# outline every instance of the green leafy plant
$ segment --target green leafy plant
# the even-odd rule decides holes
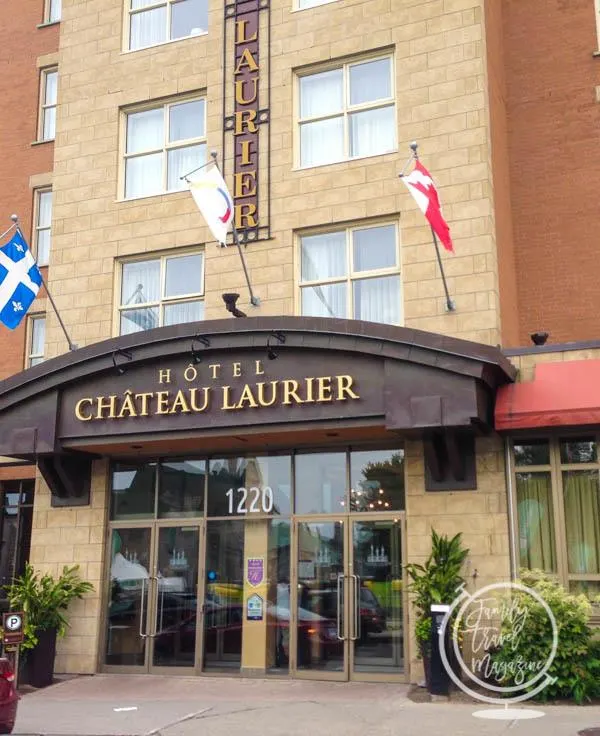
[[[38,633],[45,630],[56,629],[59,636],[64,636],[69,624],[65,612],[71,602],[76,599],[80,599],[87,593],[93,591],[93,585],[79,577],[79,566],[65,567],[57,580],[48,574],[41,575],[35,572],[33,567],[27,563],[23,574],[15,579],[12,584],[6,586],[6,592],[12,610],[22,610],[25,614],[24,641],[22,645],[23,650],[33,649],[38,644]]]
[[[592,609],[587,596],[570,594],[553,578],[538,570],[521,570],[521,584],[535,590],[547,604],[556,619],[558,634],[558,649],[548,672],[549,678],[556,678],[535,696],[538,700],[573,699],[579,704],[600,697],[600,642],[593,639],[594,633],[588,622]],[[522,618],[523,626],[517,641],[493,651],[490,655],[497,672],[505,673],[503,679],[497,683],[503,686],[518,684],[516,671],[511,666],[520,656],[525,663],[546,662],[552,649],[553,630],[545,608],[529,594],[515,590],[515,601],[525,613]],[[508,620],[503,626],[503,632],[510,636],[512,624]]]
[[[423,565],[414,563],[408,564],[406,568],[411,581],[408,588],[413,595],[413,604],[417,613],[415,628],[415,634],[422,653],[427,653],[430,639],[431,623],[431,604],[451,604],[456,597],[460,588],[465,582],[461,574],[462,567],[470,550],[463,547],[461,533],[450,538],[446,535],[440,535],[432,528],[431,539],[431,553]]]

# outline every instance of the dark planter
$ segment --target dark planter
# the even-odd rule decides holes
[[[53,681],[54,664],[56,649],[57,629],[51,629],[38,632],[38,643],[33,649],[28,652],[27,657],[26,674],[29,684],[37,688],[42,688],[51,685]]]

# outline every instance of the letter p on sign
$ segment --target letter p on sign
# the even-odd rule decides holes
[[[24,625],[24,612],[11,612],[3,614],[4,644],[19,644],[23,641],[24,635],[23,629]]]

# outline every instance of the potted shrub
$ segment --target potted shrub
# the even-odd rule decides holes
[[[47,574],[41,576],[35,572],[33,567],[27,563],[23,574],[15,579],[11,585],[6,586],[6,592],[12,610],[22,610],[25,614],[24,642],[21,646],[25,661],[25,667],[29,683],[35,687],[44,687],[52,684],[57,636],[64,636],[69,624],[66,615],[66,610],[72,601],[93,590],[92,584],[81,579],[79,575],[79,566],[65,566],[58,580]]]
[[[470,550],[463,547],[460,533],[450,539],[445,535],[439,535],[432,528],[431,545],[431,552],[424,565],[412,563],[406,566],[410,581],[409,590],[413,595],[413,605],[416,610],[415,635],[424,665],[426,684],[429,689],[429,674],[431,623],[431,604],[451,604],[457,596],[458,589],[466,582],[460,572]],[[453,656],[449,655],[449,661],[453,663]]]

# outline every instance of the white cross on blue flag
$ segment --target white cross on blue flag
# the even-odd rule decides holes
[[[36,263],[21,233],[17,230],[9,242],[0,248],[0,322],[10,329],[15,329],[19,324],[36,297],[42,282],[42,278]]]

